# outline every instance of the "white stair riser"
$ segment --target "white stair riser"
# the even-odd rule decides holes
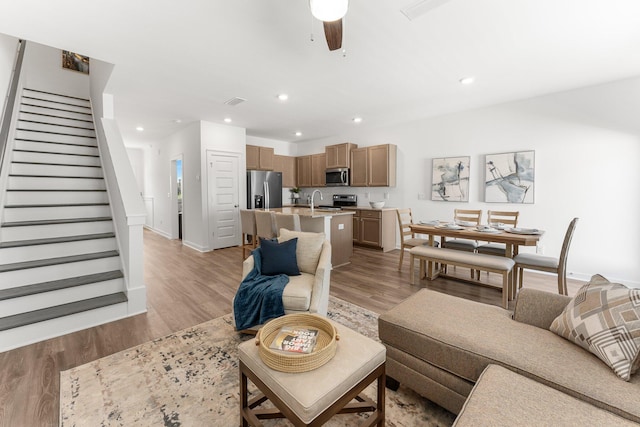
[[[60,204],[95,203],[108,203],[109,201],[106,191],[80,191],[76,192],[72,191],[7,191],[7,205],[37,205]]]
[[[61,103],[72,104],[85,107],[87,108],[91,105],[89,100],[65,96],[52,93],[46,93],[33,90],[25,88],[23,91],[23,96],[27,96],[41,99]]]
[[[15,150],[25,150],[36,151],[45,153],[66,154],[77,154],[97,156],[99,153],[97,146],[92,147],[79,145],[71,145],[59,143],[26,141],[24,140],[15,140]]]
[[[0,289],[7,289],[15,287],[40,283],[44,281],[51,281],[86,275],[106,272],[121,269],[120,258],[118,256],[113,257],[54,265],[50,266],[26,269],[4,272],[0,272]]]
[[[99,157],[77,155],[65,154],[57,154],[34,152],[14,151],[13,152],[13,162],[20,162],[45,163],[71,165],[94,166],[100,167],[101,165]]]
[[[61,133],[71,135],[80,136],[95,137],[95,131],[90,129],[80,129],[75,127],[67,126],[59,126],[39,123],[35,123],[27,121],[19,120],[18,123],[17,128],[24,130],[30,130],[42,132]]]
[[[9,176],[8,189],[29,190],[55,189],[62,190],[104,190],[105,186],[104,179],[82,178],[66,178],[32,177],[21,177]]]
[[[4,331],[0,331],[0,352],[8,351],[12,349],[66,334],[117,320],[135,314],[128,311],[128,303],[124,302],[93,310],[79,313]]]
[[[79,286],[17,298],[0,301],[0,312],[5,316],[9,316],[74,302],[124,291],[124,282],[122,278]]]
[[[49,176],[74,177],[102,177],[102,169],[100,168],[87,166],[72,166],[50,165],[37,164],[19,163],[11,163],[11,174],[18,175]]]
[[[83,136],[76,136],[52,134],[32,131],[28,130],[16,130],[15,138],[35,141],[50,142],[56,142],[68,144],[83,145],[88,146],[97,147],[96,139],[94,138]]]
[[[34,221],[43,220],[52,220],[63,219],[82,218],[111,217],[110,206],[101,206],[67,206],[24,208],[4,208],[4,222]]]
[[[19,116],[19,120],[23,120],[34,121],[45,123],[61,125],[73,127],[79,127],[88,129],[92,130],[94,129],[92,121],[84,119],[78,120],[71,119],[58,117],[52,115],[44,114],[39,114],[24,112],[20,112]]]
[[[103,238],[99,239],[39,245],[35,245],[6,248],[0,248],[0,265],[58,257],[70,256],[117,250],[116,238]]]
[[[90,108],[83,106],[74,105],[70,105],[70,103],[65,103],[57,102],[53,101],[43,100],[40,95],[33,94],[31,95],[23,95],[21,102],[22,104],[35,105],[43,107],[53,108],[57,109],[83,113],[87,113],[91,112]]]
[[[114,232],[113,221],[95,221],[93,222],[87,222],[64,224],[28,226],[12,227],[0,227],[0,241],[16,241],[73,236]]]
[[[58,117],[71,119],[86,120],[91,121],[93,115],[75,112],[36,106],[25,104],[20,105],[20,112],[31,113],[49,115]]]

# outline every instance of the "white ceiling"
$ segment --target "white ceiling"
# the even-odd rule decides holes
[[[344,31],[345,55],[327,50],[321,23],[311,18],[307,0],[3,0],[0,6],[0,33],[84,54],[116,65],[108,91],[115,95],[116,115],[126,140],[153,139],[177,129],[176,118],[185,123],[199,119],[222,124],[224,116],[233,118],[232,125],[246,128],[249,135],[288,141],[301,141],[343,134],[358,126],[366,127],[392,124],[561,91],[640,75],[640,0],[426,0],[443,4],[410,21],[401,11],[419,0],[351,0]],[[246,97],[247,101],[233,108],[223,103],[231,97]],[[477,82],[468,86],[460,85],[459,78],[473,75]],[[283,103],[276,98],[279,93],[287,93],[290,99]],[[357,126],[351,120],[356,115],[365,119]],[[145,133],[135,133],[135,126],[145,126]],[[313,30],[315,41],[309,39]]]

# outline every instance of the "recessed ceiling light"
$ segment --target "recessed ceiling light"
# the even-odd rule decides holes
[[[474,83],[475,79],[474,77],[464,77],[459,80],[460,83],[464,85],[468,85]]]
[[[355,123],[361,123],[363,119],[360,117],[355,117],[351,120]]]
[[[179,124],[183,122],[182,121],[181,119],[175,119],[174,122],[175,123]]]
[[[138,126],[137,125],[136,130],[140,132],[144,131],[144,128],[142,126]]]
[[[298,131],[296,133],[295,131],[295,136],[300,137],[298,136],[302,136],[302,132]]]
[[[288,100],[288,95],[283,93],[284,94],[279,94],[278,97],[279,100],[284,101]]]
[[[233,122],[232,121],[232,119],[228,117],[226,118],[224,118],[224,122],[229,123]]]

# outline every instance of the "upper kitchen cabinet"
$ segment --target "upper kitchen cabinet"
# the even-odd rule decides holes
[[[246,170],[274,170],[274,149],[270,147],[263,147],[248,145],[246,147]]]
[[[397,146],[392,144],[379,145],[354,149],[351,153],[351,186],[375,186],[379,187],[392,186],[396,186]]]
[[[297,186],[296,182],[297,178],[296,173],[296,158],[290,156],[274,155],[273,158],[274,168],[272,170],[282,172],[282,186],[291,188]]]
[[[349,168],[351,161],[351,151],[356,148],[357,148],[357,144],[347,143],[343,143],[341,144],[333,145],[325,147],[326,163],[326,169],[339,168]]]
[[[311,155],[307,155],[303,156],[296,157],[296,163],[297,187],[312,187]]]
[[[315,187],[322,187],[326,186],[326,153],[318,154],[311,155],[311,164],[312,186]]]

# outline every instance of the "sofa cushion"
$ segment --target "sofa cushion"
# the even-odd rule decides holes
[[[620,284],[611,283],[601,275],[594,275],[589,282],[581,288],[565,309],[562,314],[555,319],[550,328],[551,331],[559,335],[593,353],[610,367],[621,378],[628,381],[633,373],[637,371],[640,360],[640,289],[632,289]]]
[[[429,290],[423,289],[379,317],[379,337],[384,344],[407,353],[414,357],[469,381],[476,382],[484,369],[490,364],[498,364],[577,398],[640,423],[640,375],[633,376],[629,382],[620,381],[610,369],[592,354],[545,329],[512,320],[510,312],[499,307],[475,302]]]
[[[300,275],[289,277],[289,282],[284,289],[282,297],[284,309],[286,314],[297,311],[308,311],[311,303],[312,292],[315,276],[307,273],[301,273]]]
[[[267,239],[260,238],[260,247],[262,259],[262,267],[261,271],[263,275],[271,276],[275,275],[284,274],[290,276],[300,275],[296,257],[296,253],[297,239],[292,239],[288,241],[280,243]]]
[[[315,274],[325,238],[325,234],[321,233],[294,231],[283,229],[281,229],[278,241],[282,242],[297,238],[298,240],[296,252],[299,271],[311,274]]]
[[[637,424],[563,393],[497,365],[489,365],[482,374],[454,423],[454,427],[483,427],[547,425],[556,427],[593,426],[637,426]]]

